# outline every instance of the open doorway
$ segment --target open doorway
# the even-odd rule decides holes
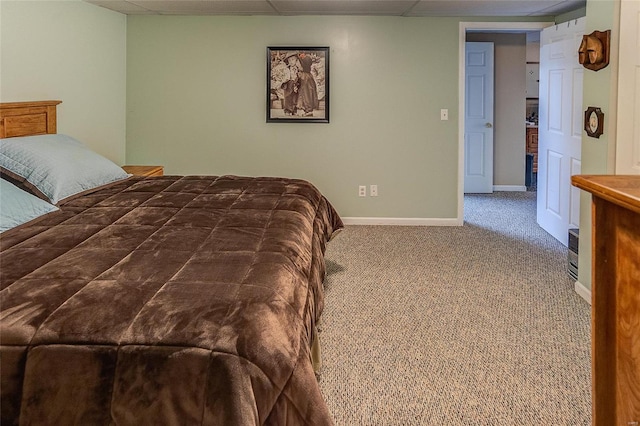
[[[525,170],[525,186],[527,191],[533,192],[537,191],[538,150],[539,99],[540,45],[540,31],[531,31],[526,32],[525,57],[526,61],[525,66],[525,124],[526,128],[525,135],[525,153],[526,157]]]
[[[466,34],[466,102],[465,193],[488,192],[499,191],[535,191],[537,187],[539,96],[540,31],[515,32],[503,32],[473,31]],[[484,42],[493,45],[489,65],[475,59],[480,55],[475,51],[482,48]],[[470,190],[479,187],[474,184],[485,168],[490,181],[484,190]],[[491,90],[491,93],[482,96],[482,100],[491,99],[491,106],[487,112],[476,99],[479,94]],[[489,79],[492,88],[485,82],[486,90],[479,90],[474,87]],[[491,152],[491,159],[481,158],[485,150]],[[491,149],[480,150],[477,145],[491,145]],[[487,163],[485,167],[477,167],[480,160]],[[490,64],[492,76],[485,76]],[[496,117],[493,121],[494,110]]]
[[[466,63],[466,42],[494,42],[502,52],[500,60],[506,62],[500,70],[500,64],[496,62],[496,90],[495,129],[497,133],[495,140],[495,169],[494,191],[523,191],[536,188],[535,180],[527,179],[527,146],[526,132],[527,120],[537,120],[538,115],[537,106],[533,100],[538,97],[526,86],[524,77],[529,68],[527,62],[539,62],[539,56],[532,56],[526,51],[527,38],[533,41],[542,29],[554,24],[550,22],[528,22],[524,23],[510,22],[460,22],[459,103],[459,218],[464,216],[465,143],[466,81],[465,73]],[[537,80],[535,70],[531,78]],[[517,66],[513,67],[513,61],[518,61]],[[535,52],[535,45],[529,48]],[[526,102],[527,97],[532,99]],[[539,53],[539,43],[537,49]]]

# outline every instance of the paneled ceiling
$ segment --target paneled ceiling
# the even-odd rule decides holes
[[[417,17],[424,16],[493,16],[497,17],[518,16],[554,16],[586,6],[586,0],[404,0],[85,0],[90,3],[129,15],[304,15],[375,15]]]

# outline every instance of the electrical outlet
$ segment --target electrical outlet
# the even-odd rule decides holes
[[[370,185],[370,196],[375,197],[379,196],[378,195],[378,190],[377,185]]]
[[[448,109],[441,109],[441,120],[445,121],[448,120]]]
[[[362,197],[366,197],[366,186],[364,185],[360,185],[359,188],[359,196]]]

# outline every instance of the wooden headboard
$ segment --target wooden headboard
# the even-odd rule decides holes
[[[7,138],[21,136],[26,136],[48,134],[55,134],[57,131],[56,110],[56,106],[62,102],[58,100],[51,100],[47,101],[21,102],[0,103],[0,138]]]

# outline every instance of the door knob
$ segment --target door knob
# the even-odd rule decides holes
[[[490,128],[492,128],[492,124],[488,122],[485,124],[485,127]]]

